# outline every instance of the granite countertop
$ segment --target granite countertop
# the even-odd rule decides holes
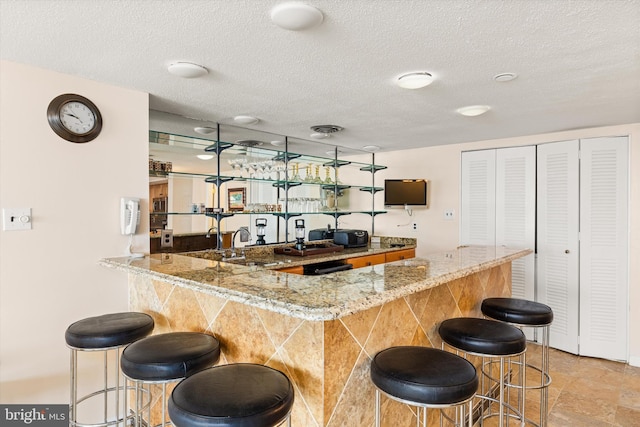
[[[291,244],[285,245],[281,245],[253,246],[235,249],[239,253],[244,248],[246,252],[245,264],[257,265],[267,269],[275,270],[290,267],[320,263],[330,261],[343,260],[349,258],[381,254],[408,249],[415,249],[415,239],[408,239],[396,238],[392,240],[387,239],[380,243],[371,243],[365,247],[345,248],[334,252],[305,256],[298,256],[287,254],[275,254],[273,250],[274,246],[292,246]],[[219,251],[213,250],[187,252],[180,254],[182,255],[218,261],[222,261],[222,255]],[[321,240],[306,243],[331,243],[331,240]],[[225,252],[228,257],[231,253],[231,249],[226,249]],[[236,263],[233,258],[228,258],[228,261]],[[236,261],[243,262],[240,258]]]
[[[298,318],[314,321],[332,320],[370,308],[513,260],[531,254],[531,250],[499,247],[471,246],[421,257],[317,276],[306,276],[280,272],[255,265],[244,265],[174,254],[155,254],[137,259],[126,257],[102,259],[100,265],[125,271],[135,275],[142,275],[183,287]],[[377,248],[373,247],[360,252],[361,256],[374,253]],[[377,250],[390,251],[391,247],[382,247]],[[288,264],[278,268],[292,266]],[[392,249],[401,250],[407,247]]]

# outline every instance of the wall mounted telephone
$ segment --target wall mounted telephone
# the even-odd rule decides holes
[[[121,224],[121,234],[126,235],[134,235],[140,223],[140,199],[134,198],[121,198],[120,214]]]

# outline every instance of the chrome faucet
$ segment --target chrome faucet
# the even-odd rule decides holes
[[[217,231],[217,227],[213,226],[215,227],[211,227],[207,232],[205,236],[205,238],[210,238],[211,236],[211,232],[213,231]]]
[[[249,231],[248,227],[244,226],[236,230],[233,235],[232,238],[231,257],[236,257],[235,246],[235,242],[236,236],[239,232],[240,234],[240,239],[245,242],[251,240],[251,235]],[[244,248],[242,251],[243,257],[244,255]]]

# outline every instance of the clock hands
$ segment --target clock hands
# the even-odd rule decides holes
[[[67,112],[63,113],[67,116],[70,116],[74,118],[80,122],[81,124],[85,124],[84,123],[80,118],[73,114]]]

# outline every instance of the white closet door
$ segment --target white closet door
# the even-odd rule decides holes
[[[627,360],[627,304],[628,214],[627,198],[628,192],[628,150],[626,137],[612,137],[581,140],[581,170],[580,207],[581,217],[580,262],[580,355],[622,360]]]
[[[570,141],[538,145],[537,153],[537,300],[550,306],[554,313],[554,320],[551,327],[550,342],[552,347],[578,354],[579,311],[579,247],[578,243],[579,221],[579,141]]]
[[[536,150],[534,146],[498,149],[496,153],[496,245],[511,247],[535,249],[536,166]],[[535,296],[535,256],[531,255],[512,261],[512,297],[534,300]]]
[[[460,245],[495,245],[495,185],[496,181],[495,170],[495,149],[482,151],[463,152],[461,156],[461,220]]]

